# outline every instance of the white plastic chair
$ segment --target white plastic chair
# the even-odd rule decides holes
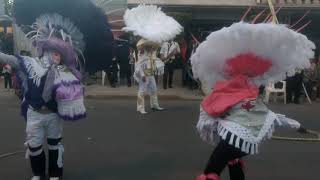
[[[282,82],[282,87],[281,89],[277,88],[275,88],[275,83],[273,82],[269,82],[265,89],[265,100],[264,98],[265,103],[269,103],[270,96],[273,92],[274,94],[274,100],[275,102],[278,94],[279,93],[283,93],[284,100],[284,104],[286,104],[287,100],[286,99],[286,81],[280,81],[281,84]]]

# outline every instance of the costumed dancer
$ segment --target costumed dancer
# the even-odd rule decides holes
[[[113,53],[113,35],[111,30],[111,26],[109,23],[107,14],[112,14],[110,3],[113,3],[114,0],[15,0],[13,8],[14,13],[15,24],[19,26],[27,34],[29,29],[27,27],[33,24],[40,15],[51,13],[49,14],[57,13],[72,22],[79,30],[83,35],[82,39],[85,42],[84,49],[81,53],[77,47],[76,51],[80,56],[81,62],[84,63],[82,70],[91,74],[100,71],[108,69],[112,63]],[[16,45],[20,45],[20,37],[16,38]],[[32,50],[23,48],[19,50],[25,50],[33,52]],[[92,23],[93,18],[95,23]]]
[[[21,106],[21,112],[26,120],[26,142],[27,150],[26,157],[30,159],[31,167],[33,175],[32,180],[37,180],[44,179],[46,175],[46,157],[43,147],[44,142],[47,141],[48,147],[48,171],[50,180],[59,180],[63,175],[63,158],[64,148],[61,142],[63,129],[63,120],[68,121],[75,121],[86,117],[86,110],[84,104],[84,87],[82,84],[82,76],[80,72],[80,68],[83,57],[90,58],[90,54],[83,54],[84,49],[89,50],[90,46],[86,45],[84,39],[84,35],[69,18],[54,13],[61,5],[64,1],[59,0],[51,1],[35,0],[25,1],[21,0],[15,2],[14,6],[16,23],[28,24],[33,18],[38,17],[30,28],[26,35],[31,41],[37,53],[37,57],[21,56],[13,56],[0,53],[0,62],[11,65],[16,74],[22,90],[23,100]],[[88,8],[90,1],[86,1],[83,7]],[[86,40],[89,40],[91,36],[89,32],[86,36]],[[69,0],[65,5],[68,7],[71,5]],[[95,36],[102,35],[97,32]],[[94,6],[94,10],[100,11]],[[80,1],[77,1],[80,8]],[[104,18],[103,22],[108,21]],[[100,44],[94,47],[100,47]],[[63,9],[58,12],[62,13]]]
[[[150,103],[151,109],[156,111],[160,111],[165,110],[160,107],[158,100],[157,91],[157,86],[155,78],[156,74],[158,76],[163,75],[164,69],[164,65],[162,61],[158,58],[156,56],[157,49],[159,48],[159,44],[149,41],[142,39],[137,43],[137,48],[139,52],[138,60],[135,66],[135,71],[134,76],[135,80],[139,83],[138,97],[137,102],[137,111],[142,114],[146,114],[145,107],[144,97],[147,92],[150,96]]]
[[[157,87],[155,79],[155,75],[163,75],[164,71],[164,64],[157,56],[157,51],[162,43],[172,39],[182,31],[181,25],[172,18],[163,13],[159,7],[152,5],[139,5],[138,7],[127,10],[124,16],[125,25],[127,25],[123,29],[128,32],[133,32],[133,34],[141,37],[142,39],[138,42],[137,46],[139,53],[137,62],[135,66],[134,79],[139,83],[139,87],[137,103],[137,111],[142,114],[146,114],[145,107],[144,98],[146,91],[150,96],[151,109],[158,111],[162,111],[164,109],[159,106],[157,92]]]
[[[293,75],[296,68],[304,69],[310,66],[309,59],[313,58],[315,45],[303,35],[291,30],[284,25],[270,24],[251,24],[240,22],[210,34],[204,42],[200,45],[191,59],[194,76],[200,80],[203,88],[207,95],[201,103],[200,115],[197,127],[198,132],[203,140],[208,143],[215,146],[214,150],[202,175],[198,176],[198,180],[218,180],[221,173],[226,166],[229,166],[230,178],[233,180],[244,180],[245,176],[242,168],[243,164],[242,157],[250,155],[258,154],[258,150],[262,142],[272,136],[275,126],[284,126],[296,129],[302,128],[300,123],[287,117],[284,115],[275,113],[268,109],[259,96],[259,85],[266,85],[268,81],[276,82],[286,78],[286,73]]]
[[[78,120],[86,116],[86,110],[84,104],[84,88],[81,82],[81,75],[77,68],[77,61],[78,57],[73,48],[77,43],[82,44],[81,40],[73,39],[70,33],[80,33],[76,27],[71,23],[63,19],[63,17],[57,14],[51,15],[47,14],[38,18],[36,22],[33,26],[36,33],[30,33],[31,39],[33,39],[39,53],[37,58],[25,56],[13,56],[0,53],[0,61],[10,64],[16,72],[23,91],[23,101],[21,107],[21,113],[26,119],[27,123],[26,127],[27,139],[25,144],[28,148],[26,157],[30,159],[32,171],[34,176],[31,180],[37,180],[45,177],[46,168],[46,160],[45,153],[43,149],[43,142],[47,140],[49,152],[49,172],[50,180],[58,180],[63,174],[63,155],[64,149],[61,143],[63,126],[63,120]],[[70,37],[65,41],[59,38],[63,36]],[[62,25],[69,24],[69,28]],[[54,28],[61,27],[58,29]]]

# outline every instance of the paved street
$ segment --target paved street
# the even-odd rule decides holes
[[[195,131],[195,125],[197,121],[199,101],[181,101],[169,100],[160,102],[167,110],[163,112],[151,113],[145,116],[138,115],[135,111],[135,100],[119,100],[113,99],[111,100],[87,100],[88,118],[77,123],[65,123],[64,145],[66,150],[65,159],[65,175],[64,180],[125,180],[129,179],[136,180],[195,180],[196,175],[200,173],[212,151],[211,147],[202,142],[198,137]],[[270,141],[264,145],[260,155],[247,158],[247,180],[319,180],[320,143],[285,142],[281,141]],[[23,150],[25,122],[18,116],[18,103],[15,97],[3,92],[0,96],[0,154],[19,150]],[[275,105],[271,107],[276,111],[289,114],[292,118],[301,119],[306,127],[320,131],[320,121],[319,114],[320,104],[310,105],[293,105]],[[0,180],[26,180],[31,174],[28,163],[24,158],[24,154],[12,156],[0,160]],[[296,135],[298,134],[284,132],[280,135]],[[228,179],[226,172],[221,179]]]

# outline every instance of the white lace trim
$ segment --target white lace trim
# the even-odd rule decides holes
[[[270,139],[271,138],[275,128],[275,121],[279,119],[278,118],[276,114],[271,111],[269,111],[266,117],[265,123],[264,124],[260,130],[258,136],[254,136],[248,129],[236,123],[231,121],[223,120],[219,121],[218,130],[218,134],[223,140],[227,140],[227,136],[229,132],[230,133],[232,134],[230,139],[228,143],[231,145],[233,145],[237,148],[241,149],[241,151],[250,154],[257,154],[259,149],[259,146],[262,141],[266,139]],[[244,140],[240,148],[240,139]],[[234,140],[235,135],[236,139]]]
[[[220,119],[215,119],[210,116],[200,107],[200,113],[199,120],[196,127],[201,139],[209,144],[214,146],[218,143],[220,139],[218,135],[218,124]]]
[[[79,81],[71,72],[59,71],[58,70],[57,76],[55,78],[54,84],[56,85],[62,83],[62,82],[65,83],[69,83],[77,81]]]
[[[28,78],[33,80],[33,83],[37,86],[39,87],[41,82],[42,77],[47,73],[48,69],[41,66],[41,65],[38,61],[37,63],[37,59],[32,58],[28,57],[24,57],[24,61],[23,62],[26,68],[28,74]]]
[[[278,122],[279,120],[277,115],[271,111],[269,111],[266,117],[264,124],[260,130],[258,136],[252,135],[251,131],[244,127],[234,122],[226,120],[219,118],[214,118],[210,116],[200,107],[200,113],[199,120],[196,127],[201,139],[211,145],[216,145],[220,140],[219,135],[223,140],[227,140],[228,134],[231,134],[230,139],[228,139],[228,143],[233,146],[248,154],[257,154],[259,151],[259,145],[265,140],[271,138],[275,128],[275,122]],[[240,142],[241,139],[242,145]]]
[[[80,116],[85,114],[86,113],[86,109],[84,105],[84,100],[83,98],[79,98],[79,99],[71,101],[57,101],[58,105],[58,112],[60,116],[65,117],[71,118],[71,119],[76,117],[80,115]]]

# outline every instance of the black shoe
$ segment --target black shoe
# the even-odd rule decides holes
[[[169,86],[169,88],[173,88],[173,86]]]

